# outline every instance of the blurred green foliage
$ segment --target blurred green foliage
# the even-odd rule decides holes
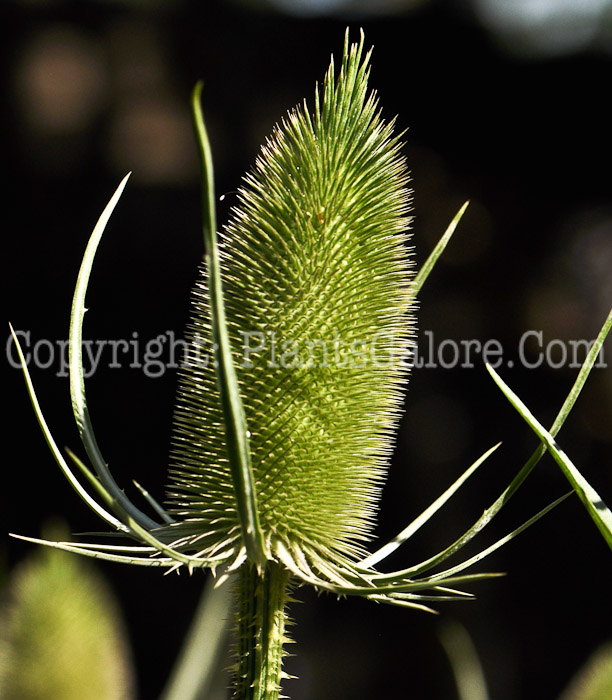
[[[0,697],[6,700],[130,700],[135,697],[129,651],[118,606],[108,586],[92,564],[62,552],[38,547],[29,557],[10,572],[3,594],[0,615]]]

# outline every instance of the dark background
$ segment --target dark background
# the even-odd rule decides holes
[[[576,375],[575,367],[522,367],[517,352],[524,331],[542,331],[543,342],[594,338],[612,303],[612,209],[609,87],[612,67],[611,8],[587,18],[531,14],[526,22],[509,12],[507,24],[492,22],[484,1],[372,2],[368,11],[337,2],[335,12],[295,12],[257,2],[202,0],[178,2],[4,2],[0,8],[3,115],[3,271],[5,318],[37,340],[66,339],[72,290],[88,235],[118,182],[129,169],[134,173],[100,248],[90,287],[85,333],[87,338],[148,340],[171,330],[180,338],[188,310],[188,295],[201,254],[199,186],[188,108],[190,88],[201,77],[215,160],[220,220],[224,221],[236,189],[274,123],[312,91],[326,71],[331,53],[339,54],[347,25],[356,39],[361,26],[374,50],[372,79],[387,118],[398,115],[415,190],[414,246],[417,261],[423,261],[461,204],[468,198],[471,204],[455,238],[421,294],[418,327],[426,348],[429,330],[436,340],[498,339],[514,365],[498,370],[545,424],[551,423]],[[508,572],[503,579],[473,585],[477,602],[441,604],[439,617],[298,591],[289,671],[301,677],[285,685],[293,700],[358,700],[372,697],[433,699],[455,697],[450,670],[437,636],[442,622],[461,620],[478,646],[493,700],[554,699],[593,649],[612,636],[612,554],[575,497],[477,568]],[[538,444],[474,357],[474,367],[420,368],[412,376],[397,447],[382,503],[378,537],[392,537],[491,445],[503,439],[504,445],[469,486],[388,565],[398,568],[427,557],[453,541],[494,499]],[[123,358],[122,368],[101,367],[88,382],[89,401],[98,439],[119,483],[133,496],[132,477],[162,499],[176,375],[150,377]],[[57,471],[36,425],[19,371],[5,363],[3,531],[36,536],[49,517],[64,516],[74,532],[100,528]],[[156,571],[107,564],[100,567],[117,592],[131,632],[142,698],[156,698],[170,669],[201,587],[202,575],[164,577]],[[607,502],[612,503],[612,374],[609,366],[595,371],[560,437],[560,443]],[[482,548],[506,533],[568,488],[550,457],[545,459],[497,520],[479,538]],[[66,381],[56,364],[33,372],[40,400],[58,443],[78,447]],[[32,547],[3,537],[7,567],[16,564]],[[497,9],[530,6],[499,0]],[[536,362],[538,347],[530,343],[528,360]]]

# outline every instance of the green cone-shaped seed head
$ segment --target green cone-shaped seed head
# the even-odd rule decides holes
[[[96,570],[80,559],[56,550],[38,550],[12,572],[0,608],[0,697],[4,700],[130,700],[135,697],[130,655],[124,628],[114,596]]]
[[[369,55],[363,56],[363,39],[360,45],[346,45],[340,74],[336,78],[333,60],[321,93],[316,92],[313,113],[305,104],[288,114],[262,149],[253,172],[248,175],[221,241],[221,265],[227,320],[237,377],[248,429],[252,470],[259,520],[268,552],[278,540],[293,551],[357,554],[370,529],[391,448],[406,379],[406,350],[411,340],[410,288],[412,276],[408,245],[409,177],[391,126],[381,120],[375,96],[368,92]],[[211,321],[205,268],[195,286],[189,334],[189,361],[181,375],[173,441],[170,504],[189,536],[200,535],[201,546],[227,545],[240,538],[240,524],[231,476],[211,344]]]

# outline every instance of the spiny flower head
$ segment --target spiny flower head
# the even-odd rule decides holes
[[[317,92],[312,116],[306,104],[291,112],[266,143],[239,196],[239,202],[222,237],[220,261],[230,342],[248,431],[254,488],[266,549],[273,552],[275,542],[352,553],[369,530],[390,449],[406,376],[406,347],[410,337],[409,295],[411,275],[407,246],[408,174],[391,127],[381,120],[375,96],[367,91],[369,55],[362,57],[362,46],[353,45],[345,54],[337,83],[332,62],[320,96]],[[212,362],[211,314],[206,269],[203,265],[193,296],[189,359],[182,373],[175,420],[174,447],[170,505],[174,515],[192,521],[195,534],[218,532],[219,537],[240,535],[215,368]]]
[[[194,91],[192,104],[202,166],[205,257],[193,292],[186,361],[180,375],[166,509],[137,484],[155,515],[142,512],[116,483],[96,441],[86,401],[82,356],[82,330],[87,286],[97,246],[129,176],[124,179],[100,217],[85,252],[74,293],[69,340],[71,396],[76,423],[93,470],[69,451],[86,485],[77,478],[52,437],[36,397],[25,359],[15,336],[34,410],[56,461],[79,496],[115,530],[139,544],[43,543],[65,550],[114,561],[175,569],[179,567],[221,569],[227,574],[253,566],[258,573],[281,567],[289,577],[341,595],[358,595],[398,605],[427,609],[426,601],[467,596],[453,586],[490,575],[461,573],[547,512],[550,506],[510,535],[458,565],[430,574],[488,523],[526,476],[525,470],[466,534],[426,561],[392,573],[379,573],[374,567],[418,530],[455,492],[494,450],[487,451],[429,508],[389,543],[367,556],[364,547],[370,535],[403,398],[416,294],[450,237],[465,208],[461,210],[417,277],[413,279],[408,246],[409,177],[392,124],[382,121],[375,95],[368,91],[370,53],[364,55],[363,42],[350,46],[347,34],[341,68],[337,77],[333,61],[311,112],[306,103],[289,113],[265,144],[218,242],[211,156],[200,104],[201,84]]]

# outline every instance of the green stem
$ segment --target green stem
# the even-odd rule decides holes
[[[288,598],[287,590],[290,574],[285,568],[271,561],[260,574],[253,565],[245,565],[240,569],[237,613],[238,651],[237,673],[235,681],[235,700],[275,700],[279,698],[280,682],[282,674],[283,643],[288,640],[285,635],[285,609]]]

